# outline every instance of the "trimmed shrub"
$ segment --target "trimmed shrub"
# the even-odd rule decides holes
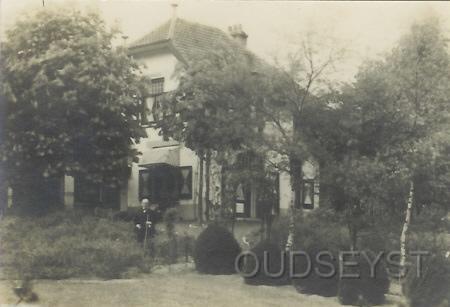
[[[450,306],[450,259],[445,257],[444,255],[436,254],[425,258],[421,270],[420,269],[421,274],[419,277],[415,268],[416,267],[409,269],[402,289],[409,302],[411,307],[445,307]]]
[[[374,274],[372,276],[370,265],[367,259],[364,256],[360,255],[352,260],[358,264],[355,267],[345,268],[345,274],[354,274],[358,276],[358,278],[345,278],[341,277],[339,281],[339,291],[338,296],[341,303],[345,305],[380,305],[385,302],[385,294],[388,292],[390,283],[386,267],[383,261],[379,261],[375,267]],[[372,253],[366,252],[372,261],[375,257]]]
[[[253,248],[251,250],[256,256],[259,265],[255,275],[246,277],[244,279],[246,284],[253,285],[285,285],[290,284],[288,263],[289,259],[281,249],[278,244],[267,241],[262,241]],[[255,271],[256,267],[256,262],[254,256],[247,256],[244,261],[243,272],[249,274]],[[266,253],[267,270],[264,269],[264,256]],[[271,274],[267,276],[266,271]],[[277,274],[282,271],[284,271],[280,274]],[[276,276],[269,276],[274,275]]]
[[[297,291],[308,294],[314,294],[329,297],[336,296],[338,291],[338,286],[339,280],[338,276],[339,272],[338,259],[338,252],[324,247],[324,245],[319,244],[315,245],[309,244],[303,251],[308,255],[309,260],[302,255],[294,256],[293,272],[295,274],[292,279],[293,284]],[[320,255],[320,260],[328,263],[333,267],[331,268],[317,261],[317,257],[322,250],[331,253]],[[308,275],[304,277],[295,277],[295,275],[302,274],[308,271],[309,265],[308,261],[310,261],[310,271]],[[322,276],[322,274],[326,274],[328,276]],[[299,251],[297,248],[295,251]],[[321,273],[320,275],[317,271]]]
[[[337,295],[339,280],[338,275],[339,271],[338,260],[339,252],[343,250],[349,250],[348,243],[348,233],[346,229],[331,211],[320,209],[306,214],[297,216],[293,250],[304,252],[308,255],[311,266],[310,274],[304,277],[297,277],[293,276],[292,280],[293,284],[297,291],[309,294],[314,294],[328,297]],[[307,271],[309,263],[307,259],[303,256],[299,255],[294,257],[293,267],[292,269],[295,275],[302,274]],[[320,261],[316,258],[321,252],[326,252],[330,254],[320,255]],[[328,262],[332,267],[325,265],[321,262]],[[317,269],[321,274],[316,273]],[[321,276],[325,274],[330,276]]]
[[[284,247],[286,244],[287,239],[289,231],[289,223],[290,225],[289,217],[285,216],[277,216],[273,222],[271,230],[271,241],[275,242],[279,242],[280,247]]]
[[[236,273],[235,266],[234,267],[235,260],[241,251],[241,249],[238,243],[231,233],[224,227],[214,224],[210,224],[198,237],[195,244],[194,255],[194,259],[197,271],[201,273],[210,274],[231,274]]]

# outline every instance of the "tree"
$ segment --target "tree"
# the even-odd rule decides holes
[[[448,100],[450,92],[450,62],[447,40],[443,33],[438,20],[433,18],[421,23],[417,23],[413,25],[409,34],[404,36],[397,47],[387,59],[386,63],[391,75],[393,90],[397,94],[399,109],[405,116],[404,121],[409,126],[406,132],[410,135],[403,147],[401,158],[397,159],[399,167],[406,169],[409,173],[410,189],[405,214],[406,216],[401,235],[401,266],[405,268],[407,237],[412,209],[416,195],[415,191],[416,187],[415,182],[416,176],[421,166],[436,162],[436,158],[441,154],[440,148],[442,144],[442,130],[448,128],[449,113]]]
[[[165,136],[170,137],[182,142],[202,159],[206,155],[207,180],[209,176],[210,156],[214,156],[215,162],[219,164],[221,169],[221,179],[222,209],[231,209],[234,202],[235,185],[231,179],[231,170],[238,153],[250,147],[261,124],[261,120],[255,116],[254,109],[255,104],[254,85],[252,75],[252,66],[257,64],[255,58],[240,47],[224,43],[208,51],[189,61],[188,65],[180,65],[176,72],[179,78],[179,85],[177,89],[167,95],[157,111],[157,126]],[[205,190],[209,191],[209,179]]]
[[[435,172],[437,165],[445,165],[448,142],[445,132],[448,128],[449,60],[446,43],[437,23],[432,20],[412,26],[411,33],[407,34],[384,60],[366,63],[360,70],[354,84],[343,89],[341,93],[324,98],[316,125],[309,137],[309,141],[315,149],[315,155],[322,160],[321,177],[321,186],[334,207],[342,210],[348,214],[349,229],[355,246],[357,229],[364,226],[364,217],[375,208],[380,208],[400,218],[400,214],[406,214],[401,237],[402,265],[405,265],[406,239],[412,212],[412,205],[421,200],[427,202],[417,191],[426,181],[438,175],[440,180],[448,181],[450,173],[445,171]],[[434,181],[435,191],[441,195],[433,200],[446,204],[444,189]]]
[[[50,201],[44,184],[59,180],[64,174],[82,177],[90,182],[118,186],[127,179],[131,162],[137,160],[138,152],[131,146],[145,135],[138,122],[139,105],[145,86],[137,66],[127,55],[123,48],[114,48],[110,43],[118,32],[107,28],[99,16],[93,13],[84,14],[76,10],[52,10],[47,9],[22,17],[7,33],[7,38],[2,47],[2,68],[3,74],[2,91],[6,101],[7,116],[5,126],[5,140],[1,147],[1,158],[6,167],[9,181],[14,190],[15,199],[18,204],[29,206],[48,205],[43,203]]]
[[[300,204],[301,194],[301,183],[303,179],[302,169],[304,162],[312,158],[312,152],[306,137],[317,114],[307,110],[314,109],[318,97],[324,89],[331,85],[327,77],[331,72],[338,61],[342,59],[345,53],[344,49],[319,46],[310,32],[307,37],[296,45],[296,50],[288,55],[286,64],[282,65],[276,62],[277,67],[263,66],[258,73],[258,80],[261,98],[256,109],[257,116],[265,119],[265,124],[264,132],[259,142],[262,146],[260,151],[266,152],[267,162],[277,169],[289,173],[293,198],[289,236],[286,248],[292,247],[295,221],[295,210],[296,204]]]

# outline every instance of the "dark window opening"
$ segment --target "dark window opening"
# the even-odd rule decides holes
[[[79,207],[98,207],[105,208],[120,209],[120,188],[116,187],[111,187],[104,185],[92,183],[88,181],[81,178],[75,178],[74,191],[74,197],[75,205]]]
[[[256,209],[256,215],[259,219],[269,215],[278,215],[280,210],[279,180],[279,173],[275,172],[267,173],[264,186],[259,189],[258,194],[258,201]]]
[[[156,164],[144,169],[140,170],[139,175],[139,199],[147,198],[150,202],[159,203],[161,207],[174,206],[179,200],[192,199],[192,166],[180,167],[176,167],[166,164]]]

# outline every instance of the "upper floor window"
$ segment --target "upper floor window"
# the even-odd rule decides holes
[[[164,91],[164,81],[165,81],[164,77],[160,77],[162,78],[155,78],[151,80],[150,95],[152,96],[156,96],[161,95]]]
[[[144,126],[148,126],[156,120],[154,115],[159,105],[160,96],[164,93],[164,83],[165,79],[162,77],[158,78],[151,79],[150,88],[150,95],[145,100],[141,113],[141,124]]]

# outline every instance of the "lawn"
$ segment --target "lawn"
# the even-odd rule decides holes
[[[34,288],[39,297],[39,302],[35,305],[44,306],[109,306],[154,306],[163,307],[190,306],[194,307],[203,306],[286,306],[325,307],[342,306],[337,302],[337,298],[325,298],[313,295],[309,296],[297,293],[292,286],[274,287],[245,285],[239,275],[216,276],[208,275],[200,275],[193,270],[192,265],[178,264],[170,268],[166,267],[155,268],[152,274],[140,276],[140,278],[102,281],[96,280],[69,280],[53,281],[47,280],[35,281]],[[0,281],[0,304],[12,304],[17,301],[11,289],[11,283],[7,281]],[[384,306],[397,306],[392,303]]]

